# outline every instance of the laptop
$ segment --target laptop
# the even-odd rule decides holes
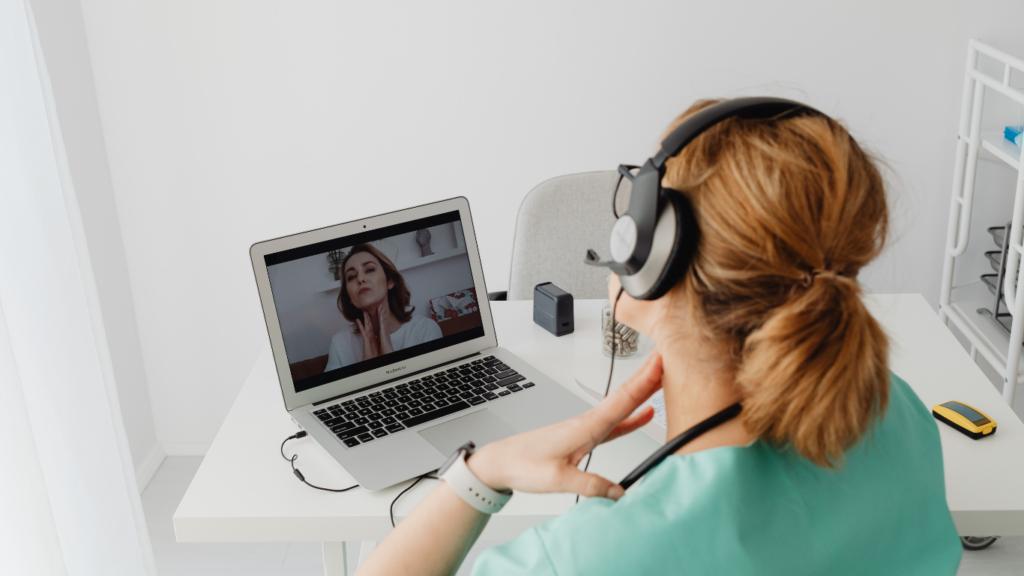
[[[253,244],[250,252],[285,407],[295,422],[331,454],[365,490],[378,490],[437,469],[454,450],[471,439],[478,446],[575,416],[590,408],[588,404],[497,344],[468,200],[460,197]]]

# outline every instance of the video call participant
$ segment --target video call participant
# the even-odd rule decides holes
[[[342,262],[342,285],[337,304],[342,315],[353,324],[353,328],[340,331],[332,337],[325,372],[443,337],[440,328],[432,319],[411,314],[416,308],[409,305],[410,291],[403,277],[391,260],[371,244],[360,244],[353,247]]]

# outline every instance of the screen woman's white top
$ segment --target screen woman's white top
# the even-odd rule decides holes
[[[413,315],[411,319],[390,336],[394,350],[401,350],[422,343],[441,338],[442,333],[437,323],[430,319],[422,316]],[[329,350],[328,361],[324,372],[353,364],[362,360],[363,348],[361,335],[353,333],[351,328],[346,328],[333,336]]]

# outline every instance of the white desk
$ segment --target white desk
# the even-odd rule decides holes
[[[278,452],[281,441],[298,430],[284,409],[269,347],[262,352],[173,518],[178,542],[252,542],[323,541],[327,574],[343,574],[344,540],[378,541],[390,533],[389,503],[407,483],[378,492],[356,490],[338,495],[314,490],[298,482]],[[869,305],[892,339],[891,369],[910,384],[928,407],[954,398],[978,406],[998,422],[997,434],[976,442],[940,423],[948,501],[960,535],[1024,535],[1024,426],[919,294],[870,296]],[[556,338],[532,323],[532,301],[491,303],[499,343],[583,398],[575,379],[598,389],[605,383],[608,359],[600,354],[599,313],[601,301],[576,301],[575,334]],[[505,509],[491,520],[481,538],[488,540],[509,540],[525,529],[566,512],[575,503],[572,495],[518,494]],[[639,432],[598,448],[590,469],[615,481],[621,478],[658,447],[656,442]],[[353,479],[310,438],[288,442],[288,452],[300,454],[296,464],[312,483],[333,488],[352,485]],[[423,481],[395,506],[396,520],[405,515],[434,487],[435,481]],[[642,358],[616,361],[615,387],[642,363]],[[990,471],[983,485],[971,480],[976,470]]]

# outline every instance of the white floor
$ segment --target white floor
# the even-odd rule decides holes
[[[964,576],[968,575],[973,576],[1007,576],[1024,574],[1024,537],[1007,537],[996,541],[991,547],[985,550],[974,552],[965,552],[957,575]]]
[[[218,544],[179,543],[175,541],[171,518],[201,462],[201,457],[168,457],[141,496],[148,524],[159,576],[285,576],[318,576],[323,574],[321,545],[317,542],[288,543]],[[999,540],[987,550],[965,553],[958,576],[996,576],[1024,574],[1024,537],[1008,537]],[[475,556],[495,542],[480,542],[473,548],[458,575],[468,576]],[[353,574],[358,551],[357,543],[351,543],[349,550],[350,574]]]

